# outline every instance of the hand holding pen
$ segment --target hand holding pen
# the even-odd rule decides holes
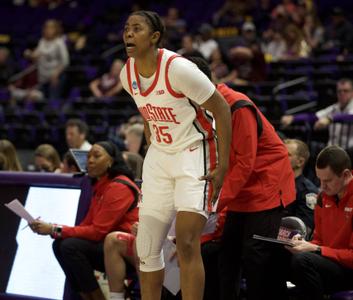
[[[34,232],[41,235],[49,235],[51,234],[53,229],[53,225],[40,220],[36,220],[29,224],[29,225],[33,232]]]
[[[32,223],[29,223],[20,230],[22,230],[26,229],[28,226],[29,228]],[[39,220],[40,220],[41,217],[40,216],[36,218],[33,222]]]

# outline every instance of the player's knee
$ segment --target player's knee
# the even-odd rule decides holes
[[[184,260],[191,260],[200,253],[200,244],[199,240],[195,241],[194,239],[185,237],[183,238],[177,239],[177,247],[178,257],[181,261]]]
[[[164,260],[161,252],[159,255],[152,256],[152,255],[145,257],[139,257],[140,267],[140,271],[145,272],[153,272],[158,271],[163,269],[165,265],[164,262]]]
[[[140,270],[144,272],[151,272],[160,270],[164,268],[164,262],[160,245],[157,245],[161,242],[155,239],[147,228],[147,227],[140,223],[139,225],[138,234],[136,240],[137,255],[138,255],[140,262]]]
[[[123,232],[114,232],[107,235],[104,242],[104,252],[107,253],[117,252],[121,254],[122,254],[126,253],[129,241],[130,238],[128,233]]]
[[[109,233],[105,238],[104,243],[104,251],[105,253],[113,251],[116,251],[117,247],[118,240],[115,232],[111,232],[113,233]]]

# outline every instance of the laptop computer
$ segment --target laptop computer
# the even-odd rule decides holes
[[[70,149],[70,153],[71,153],[80,171],[80,172],[85,173],[87,172],[87,160],[88,152],[90,152],[86,150],[74,149]]]

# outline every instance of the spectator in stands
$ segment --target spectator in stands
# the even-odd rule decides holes
[[[1,153],[6,157],[7,163],[7,169],[5,170],[12,171],[22,171],[22,167],[18,158],[15,147],[9,140],[3,139],[4,140],[0,140],[0,153]]]
[[[281,2],[272,10],[271,15],[273,19],[277,19],[283,17],[288,20],[291,21],[296,21],[297,16],[297,12],[298,8],[296,4],[295,4],[293,0],[282,0],[282,2]]]
[[[61,173],[76,173],[80,172],[80,171],[74,158],[70,151],[69,151],[64,154],[61,166]]]
[[[174,7],[169,7],[167,13],[167,15],[163,18],[166,29],[168,42],[175,47],[180,45],[181,37],[185,34],[186,30],[186,21],[180,17],[180,13],[178,8]]]
[[[75,291],[79,292],[83,299],[104,300],[104,297],[95,277],[93,271],[97,270],[104,271],[104,261],[103,246],[106,235],[113,231],[130,232],[133,224],[137,221],[138,217],[137,205],[139,190],[133,181],[133,176],[123,160],[121,153],[112,143],[104,141],[94,144],[88,155],[88,175],[92,178],[93,186],[93,194],[88,212],[83,221],[78,226],[69,226],[47,223],[41,220],[35,221],[30,225],[33,231],[42,235],[51,235],[55,240],[53,244],[54,253],[65,274],[68,281]]]
[[[23,75],[27,78],[22,78],[14,84],[10,84],[9,87],[13,104],[16,104],[17,102],[22,100],[30,102],[34,102],[39,101],[44,99],[44,95],[42,91],[40,90],[36,84],[32,85],[31,79],[29,78],[28,77],[33,77],[30,75],[27,77],[27,75]]]
[[[123,62],[119,59],[116,59],[112,65],[109,73],[104,73],[101,77],[96,79],[91,82],[89,86],[91,91],[94,96],[98,98],[107,97],[112,97],[117,95],[121,92],[123,88],[120,79],[120,73],[123,66]]]
[[[14,65],[10,58],[10,52],[8,48],[4,47],[0,47],[0,88],[6,88],[12,75],[14,75],[16,70]]]
[[[318,154],[316,165],[316,173],[321,183],[322,194],[315,209],[315,227],[313,240],[308,242],[295,236],[293,239],[295,245],[292,247],[285,246],[293,255],[290,258],[290,271],[291,279],[300,293],[300,299],[320,300],[325,299],[324,295],[343,290],[353,290],[353,212],[352,208],[353,204],[353,178],[351,170],[351,162],[349,157],[343,149],[336,146],[328,146]]]
[[[37,48],[33,51],[27,49],[25,52],[25,57],[32,59],[36,62],[38,69],[38,80],[42,90],[46,97],[50,99],[59,99],[62,94],[62,92],[64,81],[64,72],[69,64],[69,54],[64,40],[62,36],[60,23],[57,20],[51,19],[45,22],[43,29],[42,37],[39,42]]]
[[[247,300],[278,299],[277,282],[281,283],[276,269],[269,267],[273,261],[274,247],[269,243],[253,239],[253,234],[257,234],[270,237],[277,237],[284,208],[295,200],[294,174],[291,168],[286,148],[274,130],[272,126],[248,97],[231,89],[224,84],[219,84],[216,89],[221,93],[232,108],[232,137],[229,168],[222,187],[217,210],[221,212],[226,205],[227,212],[221,244],[219,260],[220,300],[236,299],[241,277],[241,272],[243,268],[247,284]],[[212,75],[206,62],[200,59],[192,59],[208,77]],[[235,110],[236,105],[241,104],[240,100],[245,100],[244,105]]]
[[[203,56],[206,60],[209,60],[211,55],[214,50],[218,48],[218,44],[212,37],[212,33],[213,29],[212,26],[206,23],[204,23],[200,26],[199,31],[200,34],[197,38],[196,45],[195,43],[196,48]]]
[[[215,49],[211,55],[210,62],[210,70],[211,68],[213,82],[218,83],[231,82],[235,80],[237,76],[237,74],[235,70],[230,70],[228,66],[225,62],[221,51],[218,47],[217,49]]]
[[[23,100],[27,102],[33,102],[43,100],[44,96],[43,92],[40,90],[40,86],[38,84],[37,71],[35,66],[32,65],[13,75],[8,82],[8,88],[10,92],[11,96],[11,102],[14,106],[19,101]]]
[[[278,61],[285,57],[286,50],[287,48],[286,43],[281,32],[272,30],[273,29],[268,29],[270,30],[267,30],[263,33],[262,50],[265,56],[266,62]]]
[[[125,141],[126,149],[131,152],[140,154],[141,150],[142,145],[143,147],[144,130],[144,126],[141,124],[134,124],[129,126],[128,126],[125,132]]]
[[[59,154],[53,146],[48,144],[42,144],[36,148],[34,152],[35,160],[35,164],[36,170],[40,171],[41,172],[49,172],[60,173],[61,171],[61,163]]]
[[[127,151],[124,151],[123,153],[123,157],[125,161],[128,166],[132,171],[135,179],[141,180],[142,178],[142,173],[143,161],[144,161],[142,156],[140,154]]]
[[[327,50],[338,50],[342,54],[353,53],[353,26],[351,22],[347,18],[344,11],[340,7],[336,7],[332,9],[331,19],[331,23],[326,27],[325,42],[323,48]]]
[[[284,37],[286,44],[286,52],[282,58],[282,60],[292,60],[301,58],[305,58],[309,56],[311,49],[306,41],[302,32],[298,26],[297,26],[293,23],[289,23],[284,30]]]
[[[203,55],[196,49],[194,41],[194,37],[190,34],[185,34],[182,38],[182,48],[177,51],[179,54],[187,58],[188,57],[195,57],[193,56],[199,57],[203,57]]]
[[[234,47],[229,50],[229,56],[236,72],[237,72],[237,77],[235,81],[236,84],[247,84],[250,82],[254,82],[263,81],[266,77],[266,65],[264,55],[261,49],[261,45],[256,33],[256,29],[255,25],[251,22],[245,22],[242,27],[242,33],[235,43]]]
[[[293,216],[297,216],[304,222],[307,227],[307,232],[310,234],[314,228],[313,211],[317,200],[318,188],[308,179],[303,175],[303,171],[305,166],[310,156],[310,153],[307,145],[303,142],[299,140],[295,139],[288,139],[284,141],[287,148],[291,165],[295,175],[296,196],[296,200],[286,208],[288,215]]]
[[[308,45],[311,49],[311,51],[313,51],[320,47],[322,44],[324,36],[324,29],[320,22],[319,18],[316,15],[312,14],[307,14],[305,17],[304,21],[303,28],[304,37]]]
[[[353,147],[353,137],[349,133],[349,124],[336,124],[333,126],[332,122],[335,115],[344,114],[353,114],[353,83],[351,79],[343,78],[338,81],[336,87],[337,99],[337,103],[331,105],[324,109],[320,110],[316,113],[317,120],[314,125],[315,130],[325,129],[325,128],[329,127],[329,138],[328,145],[338,144],[344,148],[348,148]],[[281,118],[281,123],[285,126],[292,124],[296,119],[296,115],[286,115]]]
[[[89,132],[88,125],[83,121],[79,119],[69,119],[66,124],[65,128],[66,142],[69,148],[84,150],[90,150],[92,146],[87,140],[88,132]]]

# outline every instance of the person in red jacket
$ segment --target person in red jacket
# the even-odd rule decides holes
[[[229,166],[222,188],[218,205],[217,211],[221,211],[226,205],[228,209],[221,244],[219,260],[220,288],[220,299],[225,300],[236,299],[240,284],[241,272],[242,268],[246,279],[248,300],[275,299],[280,299],[278,285],[283,284],[280,276],[271,265],[277,248],[270,243],[253,239],[253,234],[276,238],[278,233],[283,212],[283,208],[295,200],[295,180],[288,156],[288,152],[285,146],[276,133],[273,127],[250,99],[244,94],[235,91],[224,84],[220,84],[216,87],[232,108],[232,137]],[[192,58],[192,60],[207,76],[211,77],[210,69],[204,60],[197,58]],[[247,105],[233,111],[234,105],[241,101]]]
[[[106,235],[113,231],[130,232],[133,225],[138,219],[137,203],[139,192],[138,187],[134,184],[132,172],[126,166],[121,153],[113,143],[104,141],[96,143],[88,153],[87,163],[88,175],[93,179],[93,194],[88,212],[81,224],[74,226],[68,226],[48,223],[39,220],[30,224],[31,229],[35,232],[42,235],[51,235],[55,240],[53,244],[54,253],[66,276],[72,288],[79,293],[83,299],[105,299],[94,275],[94,270],[104,271],[104,262],[103,245]]]
[[[351,161],[347,153],[341,148],[337,146],[328,146],[319,153],[316,163],[316,174],[320,180],[322,193],[318,200],[314,213],[314,219],[315,227],[313,240],[309,242],[297,236],[293,237],[295,247],[286,247],[293,255],[291,256],[290,271],[291,280],[303,295],[300,299],[320,300],[325,299],[323,295],[342,290],[353,289],[353,178],[351,170]]]

